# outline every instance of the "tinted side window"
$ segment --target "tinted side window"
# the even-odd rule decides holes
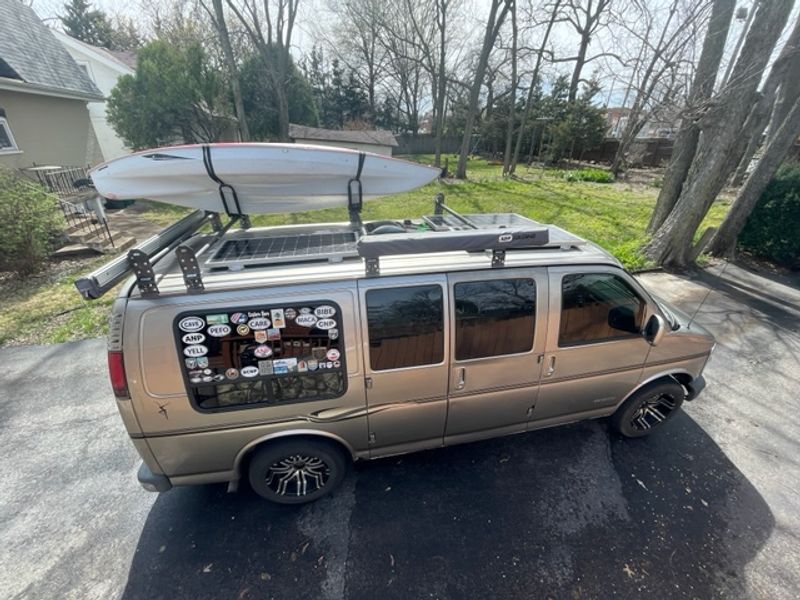
[[[440,363],[443,359],[444,351],[443,318],[443,297],[441,285],[426,285],[410,287],[377,289],[367,291],[366,297],[371,367],[373,371]]]
[[[645,304],[628,284],[618,276],[600,273],[566,275],[562,282],[562,307],[559,337],[559,346],[565,346],[598,342],[637,336],[641,330]]]
[[[533,343],[535,319],[535,282],[531,279],[513,279],[457,283],[454,287],[454,297],[456,317],[456,360],[464,360],[525,352],[531,350]]]
[[[264,306],[232,307],[226,310],[202,311],[180,314],[175,321],[175,333],[182,369],[189,394],[200,409],[214,410],[326,399],[342,395],[346,388],[346,376],[343,338],[341,332],[342,317],[340,308],[333,302],[317,302]]]

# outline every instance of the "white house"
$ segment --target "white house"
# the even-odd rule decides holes
[[[87,44],[55,30],[54,34],[74,60],[86,73],[107,99],[121,75],[135,74],[135,54],[126,52],[114,52]],[[106,102],[93,102],[88,104],[91,123],[104,161],[132,152],[117,135],[107,120]]]

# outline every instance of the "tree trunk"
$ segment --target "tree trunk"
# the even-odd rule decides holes
[[[437,0],[437,5],[439,20],[437,24],[439,31],[439,47],[438,84],[437,104],[436,109],[437,119],[435,125],[435,152],[434,165],[441,168],[442,141],[445,119],[445,101],[447,89],[446,68],[446,29],[447,3],[442,0]]]
[[[785,158],[800,133],[800,100],[796,100],[794,105],[767,145],[755,169],[742,188],[711,243],[710,252],[717,256],[728,256],[732,254],[738,236],[765,189]]]
[[[773,64],[762,89],[762,97],[748,120],[748,126],[742,134],[749,140],[748,145],[740,162],[733,180],[733,185],[741,185],[754,154],[760,144],[765,130],[770,123],[772,131],[778,128],[794,105],[794,101],[800,94],[800,18],[799,18],[779,55]],[[777,93],[780,86],[780,94]],[[775,132],[769,132],[770,136]]]
[[[707,100],[712,94],[716,77],[724,51],[727,36],[735,6],[735,0],[714,0],[712,12],[692,87],[688,109],[694,111],[700,111]],[[665,173],[661,189],[647,231],[652,233],[659,229],[667,218],[678,200],[696,152],[700,131],[696,122],[698,116],[685,114],[675,141],[671,158]]]
[[[558,15],[562,0],[555,0],[551,14],[545,32],[538,50],[537,57],[532,75],[531,83],[528,90],[524,112],[516,140],[514,151],[509,170],[509,174],[513,174],[519,161],[522,141],[527,123],[531,112],[533,95],[539,78],[539,73],[543,59],[544,52],[552,29]]]
[[[219,36],[226,65],[230,73],[232,93],[234,98],[234,105],[241,141],[245,142],[250,140],[250,135],[246,117],[239,79],[238,71],[223,10],[222,0],[212,0]]]
[[[684,268],[690,260],[693,236],[742,154],[747,141],[740,134],[755,100],[757,87],[793,4],[793,0],[774,0],[774,2],[760,4],[729,83],[718,97],[714,105],[702,119],[700,125],[703,134],[681,194],[672,212],[644,250],[646,255],[657,263]]]
[[[568,95],[569,102],[574,102],[576,98],[581,78],[582,71],[585,64],[588,47],[591,40],[590,34],[587,32],[583,32],[581,37],[578,54],[576,58],[576,63],[573,70]]]
[[[516,93],[518,84],[517,65],[517,47],[518,37],[516,1],[511,8],[512,38],[512,64],[510,100],[508,120],[504,152],[503,175],[508,175],[510,168],[512,145],[516,115]]]
[[[465,126],[456,173],[456,178],[465,179],[467,172],[467,158],[469,153],[473,128],[478,106],[480,91],[486,71],[490,54],[500,27],[508,11],[510,2],[515,0],[492,0],[489,17],[488,18],[481,51],[473,82],[470,91],[469,102],[465,122]],[[503,7],[499,11],[501,3]]]

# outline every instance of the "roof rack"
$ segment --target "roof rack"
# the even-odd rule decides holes
[[[158,290],[151,264],[165,255],[171,250],[177,247],[205,224],[210,223],[217,236],[221,236],[237,219],[233,218],[223,226],[218,214],[199,210],[192,213],[131,249],[127,254],[121,255],[87,275],[76,280],[75,284],[80,294],[86,299],[98,299],[133,272],[137,278],[137,284],[144,295],[158,295]]]
[[[206,272],[224,270],[237,271],[248,267],[314,261],[338,262],[346,258],[363,259],[368,277],[379,277],[381,257],[456,252],[491,253],[491,268],[505,267],[507,251],[541,249],[572,249],[588,242],[553,225],[545,225],[513,213],[497,214],[461,214],[446,206],[442,194],[436,195],[433,215],[414,221],[362,224],[353,218],[359,200],[357,190],[350,204],[351,222],[344,224],[295,226],[271,230],[267,235],[257,230],[238,231],[230,236],[223,235],[242,217],[234,214],[224,226],[218,213],[196,211],[88,275],[77,280],[75,285],[84,298],[96,300],[132,273],[143,298],[159,296],[158,281],[152,265],[174,249],[187,293],[198,294],[206,291],[199,256],[211,249],[203,265]],[[183,243],[209,221],[214,231],[212,239],[196,250]]]

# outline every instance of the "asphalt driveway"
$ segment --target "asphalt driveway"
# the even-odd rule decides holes
[[[708,389],[662,432],[646,440],[621,440],[610,434],[605,422],[592,422],[359,465],[334,496],[306,507],[270,506],[247,490],[229,496],[223,486],[177,489],[157,496],[141,490],[135,480],[138,459],[117,416],[106,375],[104,341],[0,350],[0,481],[0,598],[170,598],[399,598],[788,598],[800,598],[800,290],[729,265],[723,273],[718,265],[693,280],[662,274],[642,275],[648,285],[692,314],[704,300],[696,319],[716,334],[719,344],[706,371]]]

